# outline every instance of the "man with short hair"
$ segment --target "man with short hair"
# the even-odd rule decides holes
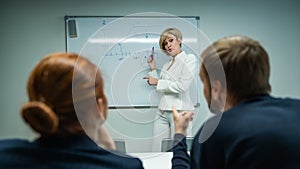
[[[176,169],[183,168],[191,168],[220,169],[224,168],[235,169],[294,169],[300,167],[300,100],[288,98],[277,98],[270,95],[271,87],[269,83],[270,69],[269,58],[267,53],[263,47],[257,41],[245,36],[231,36],[219,40],[215,42],[204,51],[201,56],[202,60],[200,72],[200,77],[203,84],[203,91],[211,112],[216,115],[206,121],[194,137],[192,148],[190,155],[186,152],[187,147],[185,141],[187,124],[193,117],[193,112],[184,112],[179,114],[173,106],[173,114],[175,125],[174,145],[173,150],[172,168]]]

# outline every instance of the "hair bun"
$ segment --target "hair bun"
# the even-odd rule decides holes
[[[21,113],[23,118],[25,122],[29,124],[32,128],[33,129],[41,134],[50,134],[55,133],[58,127],[58,118],[51,108],[44,103],[43,102],[33,101],[34,102],[29,102],[24,104],[21,110]]]

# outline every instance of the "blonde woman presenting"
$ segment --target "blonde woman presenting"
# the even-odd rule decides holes
[[[197,64],[197,60],[194,54],[186,54],[182,49],[182,35],[181,31],[176,28],[169,28],[164,30],[160,36],[159,44],[161,49],[167,56],[172,56],[172,61],[165,63],[161,70],[159,75],[156,69],[155,60],[152,53],[148,60],[148,63],[150,70],[147,77],[143,79],[147,79],[148,85],[155,86],[157,91],[161,93],[159,108],[154,122],[153,137],[153,151],[161,151],[161,143],[162,139],[167,138],[171,138],[174,133],[173,121],[172,112],[172,106],[175,106],[178,111],[188,110],[190,111],[194,110],[194,106],[190,96],[190,86],[194,79],[194,74],[196,70]],[[191,134],[191,123],[189,126],[189,134]]]

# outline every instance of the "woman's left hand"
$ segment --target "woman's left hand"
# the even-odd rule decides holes
[[[147,77],[143,77],[143,79],[147,79],[148,84],[151,85],[157,85],[158,81],[158,79],[153,77],[145,76]]]

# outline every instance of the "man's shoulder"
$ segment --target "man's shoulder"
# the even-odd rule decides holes
[[[20,146],[24,146],[31,145],[29,141],[24,139],[3,139],[1,140],[0,141],[0,149],[14,147]]]

